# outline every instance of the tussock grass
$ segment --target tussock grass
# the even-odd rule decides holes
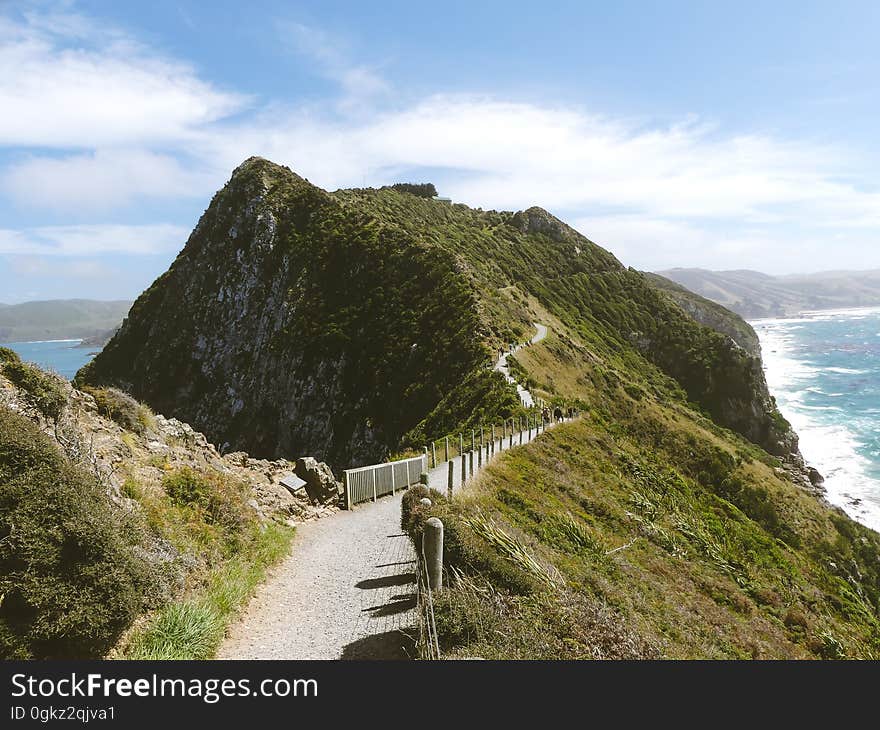
[[[273,523],[256,532],[241,553],[210,573],[205,584],[184,600],[172,602],[157,613],[153,619],[131,636],[120,657],[126,659],[155,660],[210,659],[216,654],[229,624],[243,608],[255,589],[264,579],[269,568],[288,554],[294,533],[293,529]]]
[[[626,396],[546,433],[544,437],[495,459],[465,491],[428,509],[414,508],[408,518],[410,534],[418,534],[418,521],[437,515],[446,525],[447,587],[434,603],[441,648],[444,656],[481,656],[487,658],[875,658],[880,654],[880,537],[829,508],[774,472],[772,465],[727,432],[683,417],[677,407],[642,397],[637,407]]]
[[[566,582],[556,569],[540,564],[519,541],[489,519],[482,515],[478,514],[473,516],[463,518],[463,522],[467,525],[477,534],[498,550],[504,557],[524,570],[550,589],[560,588]]]

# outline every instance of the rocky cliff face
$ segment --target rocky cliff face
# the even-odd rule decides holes
[[[241,449],[264,458],[314,456],[341,468],[379,460],[392,449],[514,414],[519,406],[515,392],[487,367],[497,346],[533,334],[534,306],[556,321],[556,337],[579,340],[590,354],[583,367],[599,362],[667,399],[683,392],[718,421],[775,453],[796,450],[796,441],[767,394],[759,362],[727,338],[699,324],[634,271],[539,207],[513,214],[440,203],[393,189],[323,191],[284,168],[254,157],[235,170],[228,184],[214,198],[172,267],[139,298],[116,336],[78,377],[77,382],[120,386],[158,410],[191,423],[227,451]],[[551,398],[559,394],[550,383],[541,395]]]
[[[155,408],[196,425],[225,450],[241,449],[266,457],[313,455],[344,466],[377,460],[484,356],[477,337],[472,294],[452,274],[450,260],[362,215],[350,215],[329,195],[288,170],[256,158],[237,168],[228,184],[216,195],[172,267],[138,299],[118,333],[82,375],[82,382],[113,382]]]

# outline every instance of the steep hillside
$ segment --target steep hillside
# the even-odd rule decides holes
[[[659,273],[668,279],[749,319],[790,316],[802,311],[880,305],[880,271],[851,272],[844,271],[774,277],[754,271],[715,271],[677,268]]]
[[[760,357],[761,352],[759,339],[752,327],[737,314],[715,302],[705,298],[674,282],[660,275],[648,272],[643,272],[650,284],[667,295],[690,316],[702,324],[730,337],[752,356]]]
[[[517,412],[516,393],[489,367],[499,347],[532,334],[531,321],[547,321],[554,335],[529,353],[550,352],[555,377],[570,371],[575,385],[562,387],[528,364],[521,376],[534,379],[544,397],[601,402],[611,384],[625,383],[633,396],[693,405],[722,425],[781,456],[796,454],[796,438],[776,411],[766,389],[759,361],[723,335],[699,324],[639,274],[538,207],[511,214],[451,205],[391,188],[324,192],[283,167],[253,157],[237,168],[228,184],[216,195],[172,267],[138,299],[117,335],[79,376],[76,382],[119,386],[158,409],[194,424],[215,442],[267,457],[313,454],[340,467],[376,460],[400,446],[417,445],[453,430]]]
[[[57,300],[29,302],[0,307],[0,342],[16,342],[42,340],[86,338],[112,331],[123,320],[131,305],[131,301]]]
[[[504,453],[452,502],[439,492],[406,494],[403,524],[418,545],[424,520],[434,515],[443,521],[446,585],[432,605],[443,656],[478,657],[489,659],[597,659],[696,658],[729,659],[879,658],[880,652],[880,537],[793,483],[756,448],[737,445],[707,422],[696,423],[686,412],[645,399],[632,403],[621,384],[616,395],[578,420],[556,427],[529,444]],[[428,495],[434,504],[425,508],[417,500]]]

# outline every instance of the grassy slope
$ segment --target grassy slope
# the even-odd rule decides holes
[[[54,300],[23,303],[0,308],[0,342],[13,342],[34,340],[89,337],[111,330],[119,325],[131,306],[131,301]]]
[[[776,475],[759,453],[670,408],[632,399],[621,390],[605,409],[593,409],[584,419],[552,430],[532,444],[515,449],[491,465],[483,477],[461,498],[433,509],[446,523],[450,542],[446,563],[463,571],[464,578],[454,582],[437,607],[442,647],[446,653],[493,658],[800,658],[877,657],[880,653],[880,623],[877,618],[880,538]],[[564,579],[548,589],[521,560],[481,538],[465,521],[480,515],[515,538],[542,566],[553,566]],[[470,562],[455,545],[470,541],[481,563]]]
[[[577,371],[576,378],[598,382],[622,380],[665,401],[693,401],[720,423],[741,432],[753,441],[782,454],[786,449],[777,447],[789,428],[765,395],[759,362],[729,343],[726,337],[696,322],[638,272],[624,267],[611,255],[538,208],[515,214],[447,205],[387,190],[354,190],[333,193],[351,209],[365,210],[384,226],[400,228],[446,252],[477,295],[482,332],[492,348],[533,335],[532,321],[550,323],[558,345],[553,367]],[[548,397],[580,398],[584,389],[557,390],[552,381],[558,374],[525,373],[543,384],[541,395]],[[425,428],[415,431],[421,436],[440,435]]]

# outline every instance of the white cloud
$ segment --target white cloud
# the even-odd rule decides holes
[[[184,164],[175,156],[142,149],[103,149],[95,151],[58,157],[32,156],[9,165],[0,182],[0,191],[22,206],[81,211],[85,209],[106,210],[142,198],[169,198],[202,197],[222,179],[206,170],[203,161],[194,169]]]
[[[201,79],[189,64],[157,54],[114,29],[94,24],[75,14],[28,15],[26,22],[0,21],[0,110],[0,145],[59,148],[84,148],[141,143],[170,142],[178,144],[195,134],[203,126],[241,109],[246,97],[218,89]]]
[[[322,75],[334,81],[339,93],[331,100],[293,107],[287,99],[248,109],[246,95],[216,89],[187,64],[140,45],[118,29],[104,27],[71,14],[33,16],[25,23],[0,20],[0,107],[16,112],[0,116],[0,145],[30,149],[0,172],[0,192],[20,205],[66,210],[104,210],[148,199],[208,198],[242,160],[255,153],[280,162],[327,189],[427,177],[455,199],[475,206],[514,209],[537,204],[573,221],[582,232],[617,253],[623,262],[644,268],[692,265],[785,269],[829,267],[844,259],[880,267],[880,252],[868,245],[880,225],[880,194],[871,191],[874,171],[861,166],[856,152],[808,140],[790,140],[766,133],[734,133],[692,117],[671,125],[619,119],[567,105],[532,104],[476,95],[433,95],[411,103],[395,96],[378,70],[354,61],[342,42],[319,30],[298,24],[279,25],[279,33]],[[0,251],[104,250],[115,245],[134,254],[165,240],[172,251],[186,238],[175,226],[172,233],[135,227],[79,226],[0,232]],[[831,253],[825,236],[846,231]]]
[[[75,259],[69,260],[56,257],[46,257],[23,255],[7,256],[11,268],[17,275],[68,278],[90,280],[104,280],[108,277],[118,275],[118,271],[99,260],[89,259]]]
[[[99,254],[149,255],[174,252],[182,248],[189,234],[189,230],[183,227],[165,224],[145,225],[91,224],[89,225],[47,226],[24,230],[0,229],[0,254],[9,255],[44,256],[91,256]]]

